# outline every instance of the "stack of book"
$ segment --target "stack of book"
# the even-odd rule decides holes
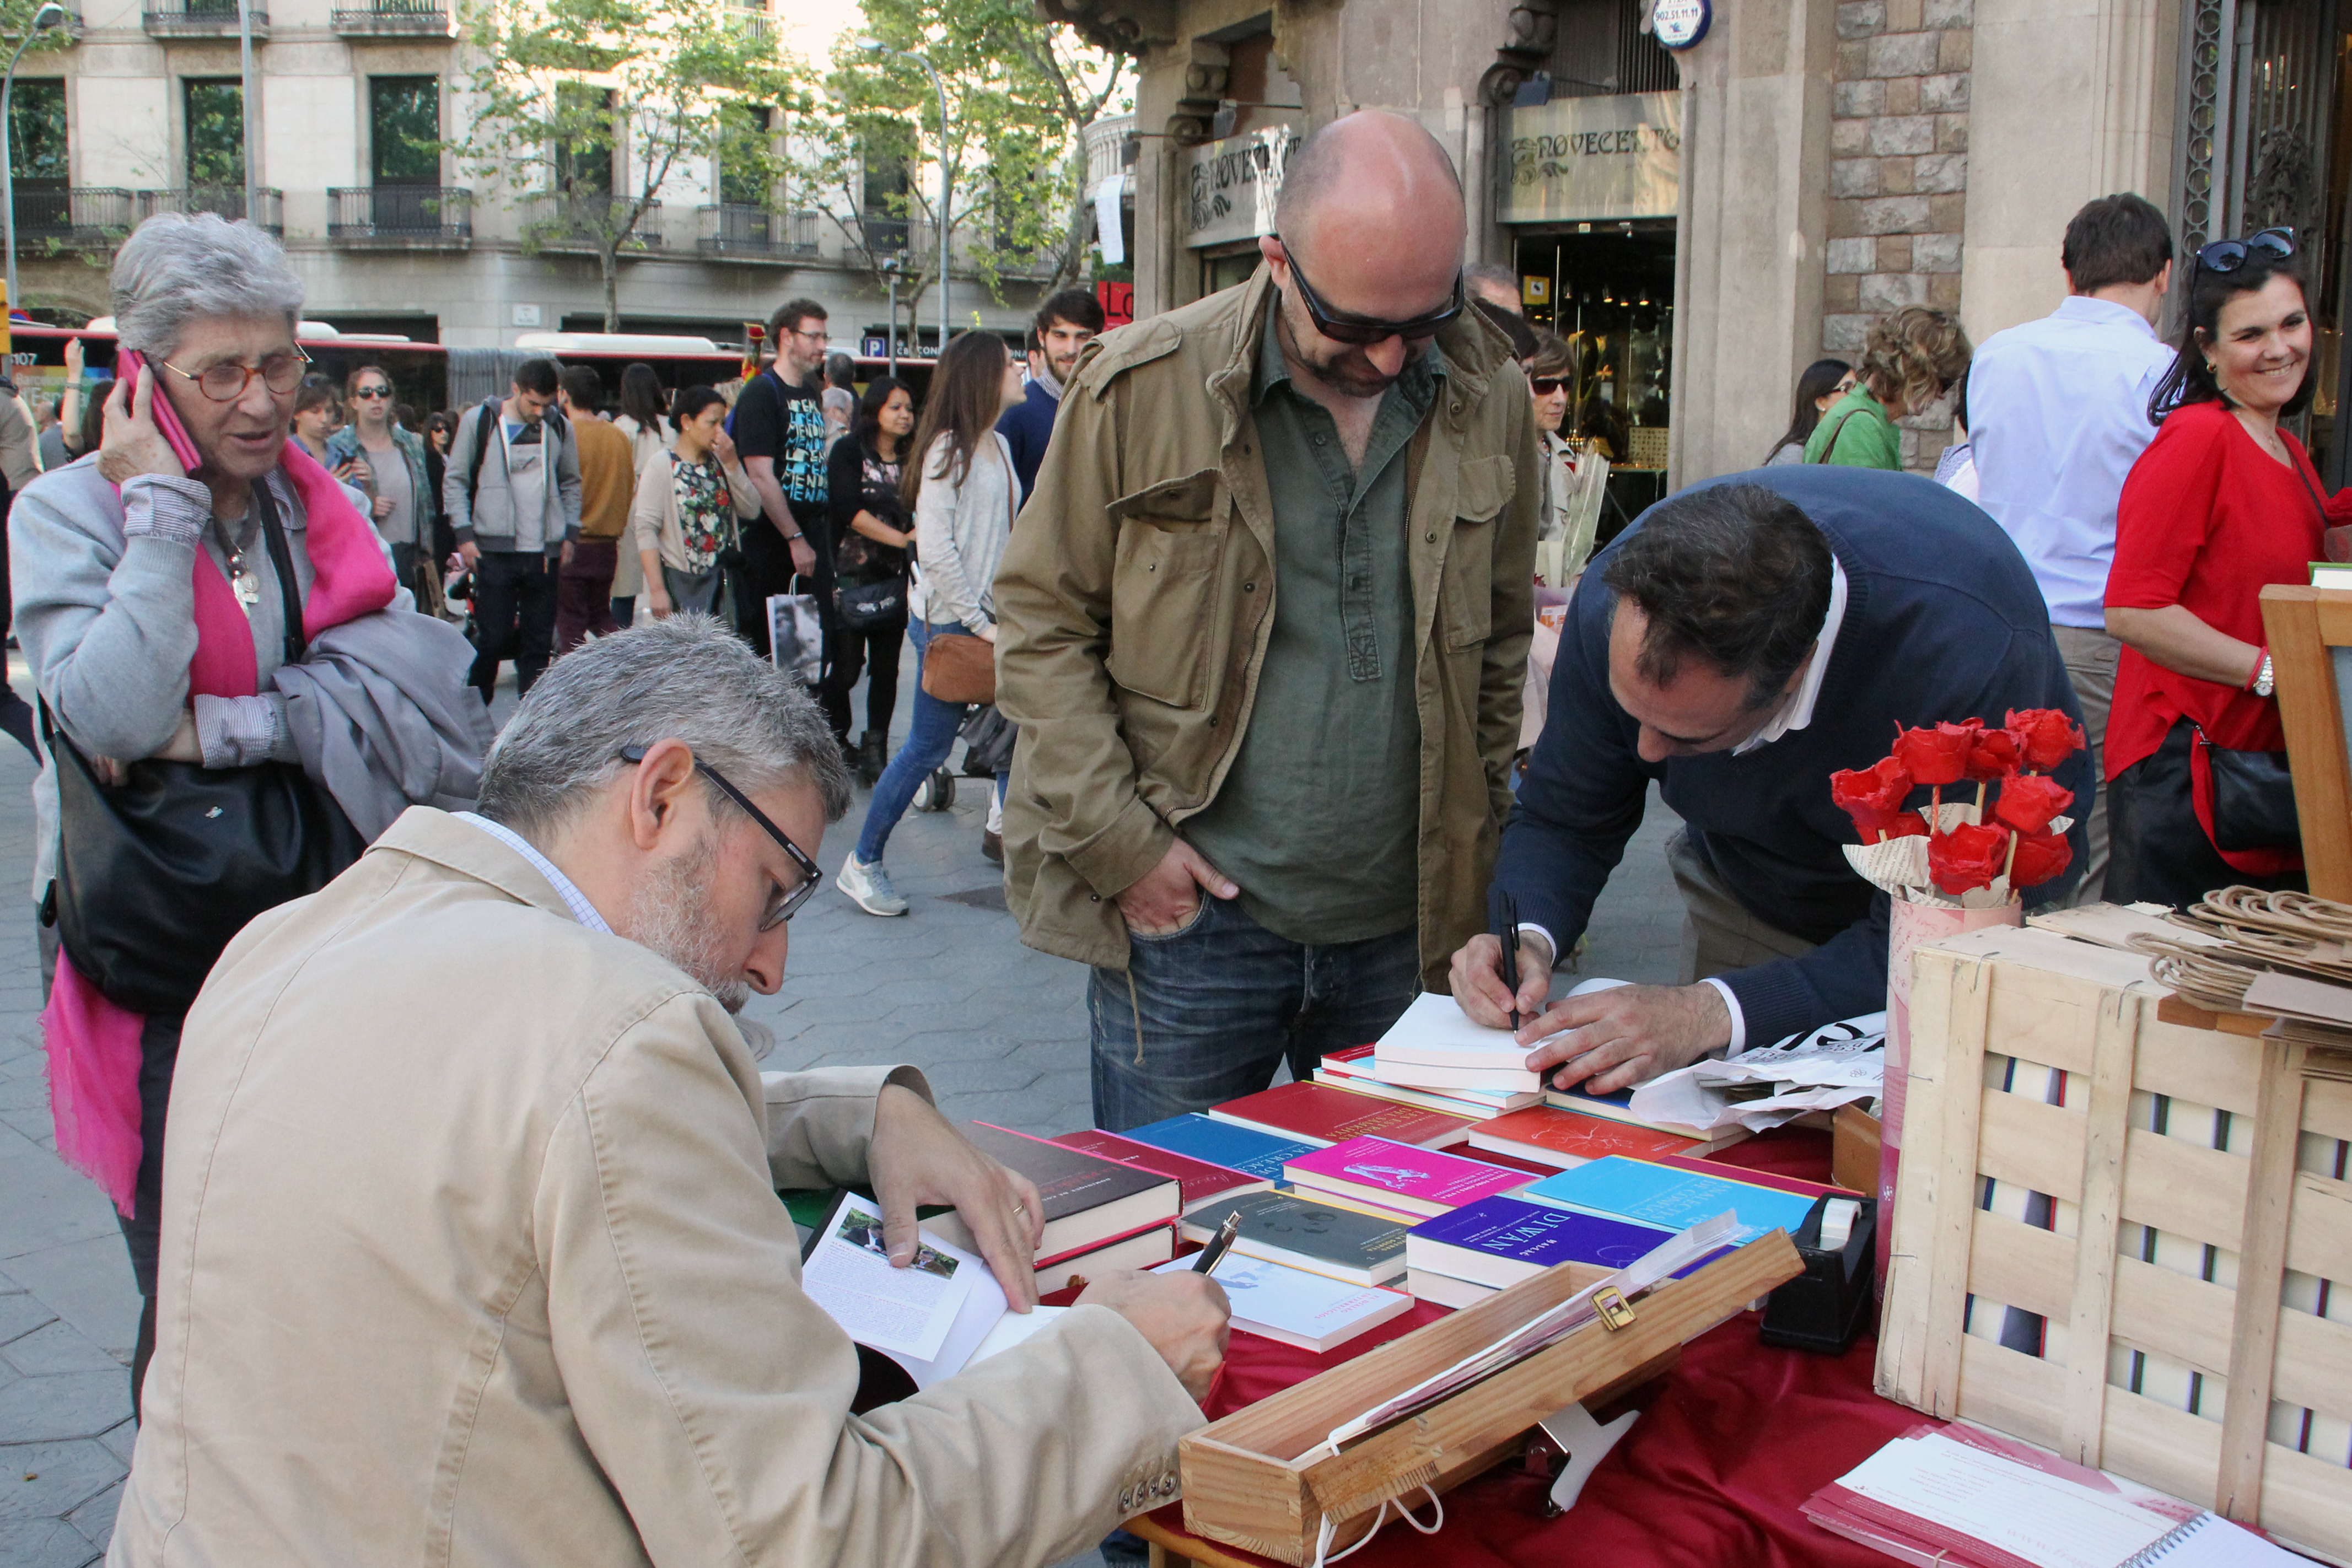
[[[1542,1103],[1543,1096],[1538,1091],[1493,1092],[1465,1089],[1423,1089],[1388,1082],[1378,1075],[1374,1045],[1364,1045],[1327,1055],[1313,1074],[1316,1083],[1397,1103],[1418,1106],[1478,1121]]]
[[[1413,1298],[1402,1291],[1340,1281],[1328,1276],[1245,1255],[1229,1256],[1215,1268],[1214,1276],[1226,1293],[1234,1328],[1320,1354],[1412,1310]],[[1190,1268],[1189,1259],[1164,1265],[1158,1272],[1175,1272]]]
[[[1579,1288],[1634,1261],[1674,1234],[1661,1228],[1607,1218],[1509,1197],[1492,1197],[1425,1221],[1407,1234],[1405,1286],[1414,1297],[1451,1307],[1466,1306],[1553,1267],[1566,1266]]]
[[[1044,1235],[1034,1255],[1035,1282],[1040,1294],[1060,1290],[1077,1279],[1117,1269],[1145,1269],[1171,1260],[1175,1250],[1174,1223],[1182,1212],[1183,1188],[1179,1177],[984,1124],[971,1122],[961,1129],[978,1149],[1034,1183],[1044,1202]],[[961,1217],[950,1210],[925,1222],[928,1228],[961,1249],[978,1250]]]
[[[1527,1185],[1528,1173],[1369,1135],[1286,1160],[1283,1175],[1303,1195],[1325,1196],[1413,1220],[1434,1216]]]
[[[1609,1155],[1533,1183],[1517,1195],[1528,1201],[1601,1218],[1678,1231],[1730,1209],[1741,1226],[1736,1240],[1740,1245],[1776,1228],[1794,1235],[1819,1197],[1843,1189],[1676,1156],[1644,1159]]]
[[[1645,1156],[1703,1154],[1708,1147],[1700,1141],[1633,1124],[1539,1104],[1474,1125],[1466,1139],[1473,1151],[1499,1154],[1555,1169],[1570,1169],[1609,1155]]]
[[[1290,1082],[1217,1106],[1206,1113],[1211,1118],[1275,1136],[1325,1146],[1369,1135],[1430,1149],[1446,1149],[1465,1142],[1477,1118],[1376,1099],[1313,1082]]]
[[[1508,1030],[1486,1028],[1471,1020],[1451,996],[1423,992],[1374,1046],[1371,1072],[1384,1082],[1419,1089],[1501,1094],[1539,1093],[1545,1089],[1541,1074],[1525,1066],[1529,1049],[1517,1043]]]
[[[1552,1107],[1689,1140],[1696,1146],[1685,1152],[1695,1156],[1711,1154],[1740,1142],[1751,1135],[1746,1128],[1735,1125],[1707,1129],[1675,1123],[1646,1120],[1636,1115],[1631,1108],[1632,1089],[1597,1094],[1580,1084],[1569,1089],[1549,1089],[1543,1098]]]
[[[1313,1151],[1318,1145],[1196,1113],[1186,1113],[1128,1131],[1122,1135],[1129,1141],[1241,1173],[1270,1183],[1281,1180],[1285,1162]]]
[[[1183,1238],[1205,1245],[1232,1214],[1241,1216],[1232,1251],[1361,1286],[1389,1284],[1406,1271],[1406,1239],[1409,1223],[1342,1204],[1318,1202],[1311,1196],[1267,1191],[1212,1200],[1186,1210],[1179,1228]]]

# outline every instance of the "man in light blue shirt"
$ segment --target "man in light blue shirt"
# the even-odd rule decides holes
[[[2083,712],[2093,759],[2101,755],[2120,644],[2105,630],[2104,594],[2115,548],[2118,497],[2126,477],[2156,432],[2147,414],[2149,395],[2175,357],[2154,329],[2171,277],[2172,242],[2163,213],[2137,194],[2121,193],[2090,202],[2068,224],[2061,254],[2070,294],[2054,314],[1994,334],[1976,352],[1966,390],[1979,504],[2008,532],[2032,570],[2049,608],[2053,631]],[[2077,902],[2099,898],[2106,859],[2105,799],[2102,790],[2090,813],[2088,858]]]

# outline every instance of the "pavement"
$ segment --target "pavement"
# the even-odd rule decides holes
[[[913,910],[904,918],[868,917],[829,883],[793,920],[786,981],[777,997],[754,998],[745,1013],[776,1036],[764,1065],[780,1071],[852,1063],[911,1062],[924,1069],[945,1113],[1048,1135],[1091,1125],[1084,967],[1024,947],[1005,910],[998,872],[980,853],[987,784],[961,779],[951,810],[908,814],[893,836],[885,862]],[[97,1187],[55,1157],[37,1019],[44,1002],[28,894],[35,838],[29,790],[35,770],[20,748],[0,740],[0,889],[26,889],[26,915],[0,921],[0,1568],[79,1568],[103,1556],[133,1444],[127,1377],[141,1306],[111,1207]],[[1596,909],[1581,975],[1671,982],[1678,961],[1680,913],[1663,851],[1675,821],[1654,794],[1648,818]],[[829,879],[854,841],[867,796],[861,789],[846,821],[831,831],[818,858]],[[907,659],[895,732],[902,739],[911,706],[912,659]],[[30,700],[21,656],[10,654],[8,678]],[[502,719],[514,705],[510,675],[493,710]],[[1064,1568],[1093,1568],[1092,1553]]]

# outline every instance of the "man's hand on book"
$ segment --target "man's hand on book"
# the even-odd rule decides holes
[[[1507,1028],[1515,1006],[1524,1021],[1542,1011],[1552,984],[1553,953],[1544,937],[1522,931],[1517,959],[1520,982],[1516,997],[1501,977],[1501,941],[1490,933],[1475,936],[1452,957],[1449,988],[1465,1013],[1475,1022],[1495,1029]]]
[[[913,1260],[917,1245],[919,1205],[953,1205],[1015,1312],[1027,1312],[1037,1301],[1034,1263],[1044,1224],[1042,1199],[1034,1185],[972,1146],[926,1099],[901,1085],[888,1084],[878,1096],[867,1161],[876,1199],[883,1207],[886,1243],[892,1265],[904,1268]]]
[[[1190,1272],[1160,1274],[1118,1270],[1096,1278],[1078,1297],[1076,1304],[1105,1305],[1123,1316],[1150,1342],[1196,1403],[1205,1397],[1224,1356],[1230,1323],[1230,1304],[1223,1288],[1210,1276]]]
[[[1528,1057],[1528,1067],[1549,1073],[1553,1087],[1570,1088],[1581,1082],[1590,1092],[1605,1093],[1623,1090],[1688,1064],[1731,1041],[1731,1018],[1719,990],[1703,983],[1685,987],[1623,986],[1562,999],[1538,1017],[1528,1019],[1517,1037],[1524,1043],[1543,1042]]]

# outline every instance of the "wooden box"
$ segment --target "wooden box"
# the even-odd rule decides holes
[[[1531,1356],[1331,1454],[1324,1438],[1341,1424],[1425,1380],[1575,1294],[1579,1287],[1565,1267],[1546,1271],[1184,1437],[1179,1448],[1185,1524],[1192,1533],[1295,1564],[1311,1563],[1324,1518],[1339,1521],[1331,1548],[1336,1552],[1364,1534],[1385,1500],[1412,1506],[1424,1485],[1441,1493],[1507,1458],[1526,1432],[1574,1401],[1633,1386],[1669,1366],[1683,1345],[1802,1270],[1788,1236],[1775,1230],[1679,1281],[1670,1281],[1633,1301],[1634,1322],[1614,1332],[1594,1321]]]
[[[1937,1416],[1965,1418],[2214,1509],[2332,1561],[2352,1563],[2352,1085],[2315,1075],[2301,1046],[2258,1037],[2267,1020],[2200,1014],[2155,985],[2138,956],[2031,929],[1979,932],[1919,949],[1915,959],[1909,1098],[1877,1370],[1879,1393]]]

